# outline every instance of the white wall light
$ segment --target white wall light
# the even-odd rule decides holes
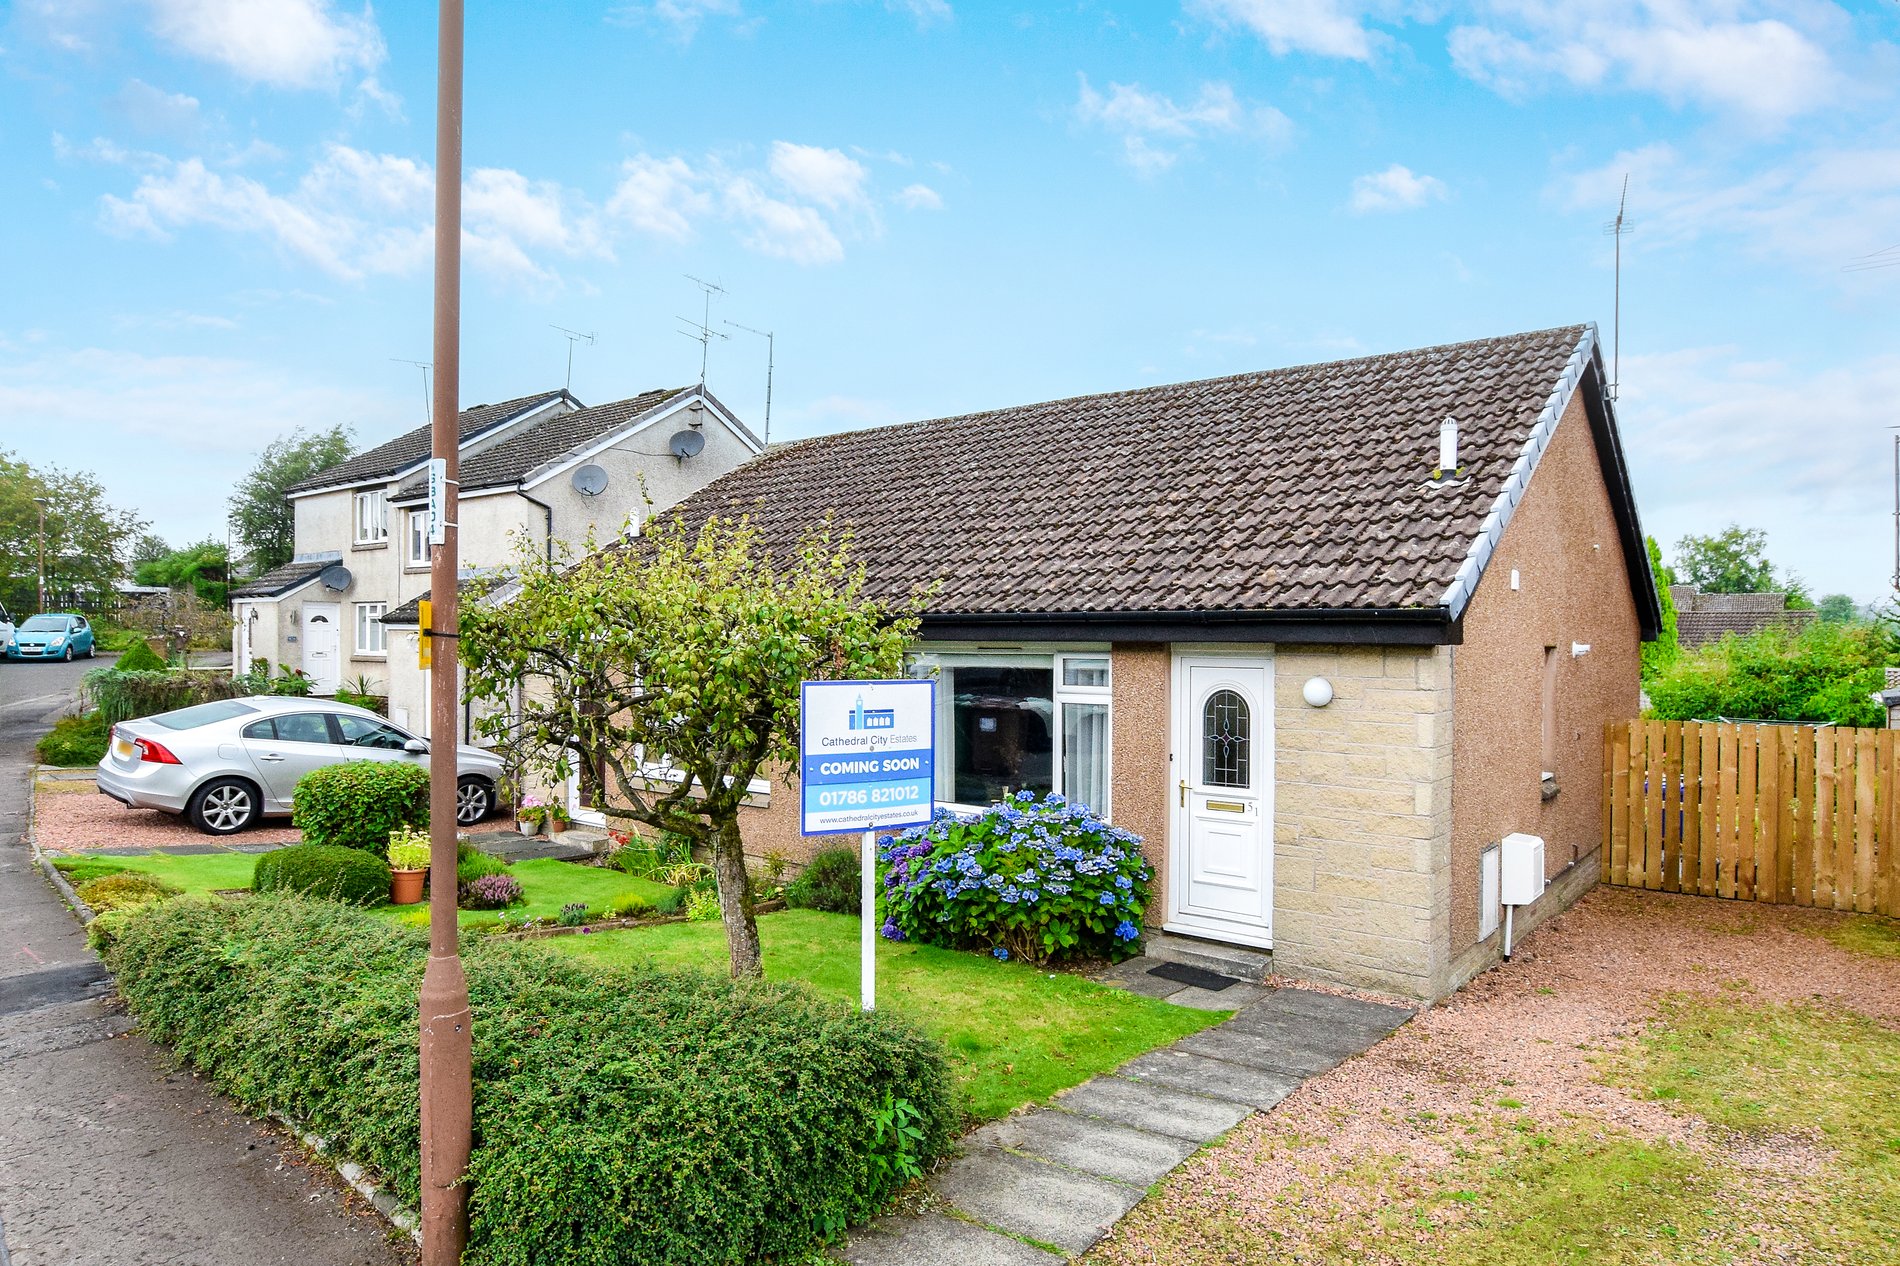
[[[1306,703],[1315,708],[1324,707],[1330,703],[1335,695],[1331,683],[1322,677],[1315,676],[1307,680],[1302,687],[1302,694]]]
[[[1573,658],[1578,658],[1590,652],[1591,648],[1591,644],[1576,642],[1573,641],[1571,651]]]

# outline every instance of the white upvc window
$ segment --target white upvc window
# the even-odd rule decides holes
[[[355,654],[359,656],[386,656],[386,628],[380,621],[387,610],[387,604],[382,602],[355,603]]]
[[[982,809],[1014,792],[1059,793],[1107,818],[1111,812],[1112,698],[1110,653],[1104,650],[967,652],[947,651],[917,657],[918,676],[937,670],[937,800],[956,809]]]
[[[425,509],[413,509],[406,512],[405,553],[405,567],[424,567],[430,563],[429,522],[429,512]]]
[[[354,500],[355,512],[354,543],[358,545],[384,543],[388,538],[386,492],[383,488],[356,492]]]

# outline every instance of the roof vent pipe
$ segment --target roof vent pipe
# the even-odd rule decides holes
[[[1439,445],[1437,469],[1439,478],[1449,478],[1455,475],[1458,469],[1457,455],[1458,439],[1458,425],[1455,418],[1448,416],[1441,422],[1439,434]]]

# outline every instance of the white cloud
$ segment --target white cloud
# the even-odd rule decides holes
[[[1654,94],[1676,105],[1691,104],[1772,127],[1822,107],[1838,95],[1842,80],[1822,42],[1839,14],[1828,6],[1800,4],[1776,7],[1756,0],[1726,0],[1698,7],[1673,0],[1607,0],[1587,5],[1546,3],[1541,0],[1498,0],[1488,20],[1455,27],[1448,40],[1454,63],[1461,73],[1509,97],[1523,98],[1555,80],[1583,88],[1622,88]]]
[[[1900,219],[1900,148],[1855,148],[1819,147],[1772,162],[1751,162],[1745,169],[1730,171],[1690,158],[1664,142],[1620,153],[1600,167],[1559,178],[1552,192],[1565,208],[1613,214],[1626,173],[1629,178],[1630,213],[1635,226],[1626,251],[1675,247],[1702,239],[1731,240],[1751,254],[1797,264],[1844,286],[1879,285],[1880,273],[1842,273],[1843,266],[1854,258],[1893,245]]]
[[[1349,205],[1354,213],[1389,212],[1417,209],[1431,202],[1442,201],[1447,195],[1446,186],[1436,177],[1414,173],[1409,167],[1394,163],[1383,171],[1362,175],[1353,181]]]
[[[895,200],[907,210],[941,210],[944,204],[941,195],[927,185],[919,183],[906,186],[895,195]]]
[[[843,245],[827,222],[815,208],[793,204],[764,194],[750,178],[741,176],[726,183],[722,202],[729,213],[743,224],[739,237],[743,245],[760,253],[807,265],[834,263],[844,258]]]
[[[950,20],[953,16],[952,6],[945,0],[885,0],[886,8],[892,11],[910,14],[920,27]]]
[[[656,3],[623,5],[609,11],[608,21],[624,25],[647,21],[656,22],[670,27],[681,40],[690,40],[708,17],[740,17],[742,10],[740,0],[656,0]]]
[[[1363,23],[1358,6],[1338,0],[1188,0],[1188,9],[1223,26],[1244,28],[1264,40],[1276,55],[1299,52],[1364,61],[1371,58],[1373,38]]]
[[[261,236],[289,254],[342,279],[415,273],[428,262],[432,242],[433,174],[427,166],[411,159],[331,144],[292,189],[279,193],[251,177],[212,171],[199,157],[182,161],[158,160],[128,197],[105,196],[101,216],[110,229],[162,238],[197,225]],[[464,247],[474,265],[495,273],[549,281],[554,275],[536,259],[536,252],[575,257],[607,253],[594,213],[577,195],[504,169],[477,169],[464,183]]]
[[[350,74],[373,72],[386,58],[385,44],[369,7],[356,15],[338,12],[330,0],[144,0],[151,11],[153,33],[176,49],[225,66],[246,81],[290,88],[334,87]]]
[[[642,154],[624,162],[622,178],[606,207],[609,215],[623,221],[642,233],[682,242],[693,238],[695,221],[711,212],[713,202],[704,190],[705,180],[685,160],[675,157],[660,159]]]
[[[200,125],[200,101],[186,94],[169,92],[135,78],[127,82],[111,102],[113,109],[141,134],[186,139],[196,133]]]
[[[1135,84],[1111,83],[1106,95],[1095,90],[1085,76],[1079,76],[1080,88],[1076,111],[1082,121],[1100,126],[1122,138],[1124,159],[1141,174],[1155,174],[1172,166],[1183,150],[1197,139],[1216,134],[1261,136],[1271,141],[1285,141],[1293,127],[1285,115],[1274,107],[1243,102],[1226,82],[1204,82],[1192,103],[1183,105],[1162,94],[1150,92]]]
[[[1900,356],[1884,355],[1803,373],[1776,362],[1762,362],[1734,347],[1716,346],[1623,356],[1619,415],[1645,528],[1667,546],[1685,533],[1718,530],[1733,520],[1768,531],[1775,560],[1801,574],[1817,592],[1846,592],[1864,600],[1883,595],[1892,566],[1891,435],[1868,421],[1886,415],[1900,390]]]
[[[863,166],[838,150],[798,144],[780,140],[772,143],[768,163],[770,173],[795,196],[835,209],[864,204],[864,188],[868,173]]]

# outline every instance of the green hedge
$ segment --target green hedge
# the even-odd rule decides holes
[[[220,670],[123,671],[115,667],[93,670],[84,677],[84,692],[108,725],[212,701],[238,697],[246,693],[241,681]]]
[[[429,822],[429,773],[423,766],[406,761],[361,761],[318,768],[300,779],[295,789],[292,820],[307,843],[329,844],[385,854],[392,831],[405,827],[426,828]]]
[[[93,711],[80,716],[62,717],[50,732],[39,738],[35,749],[38,759],[45,764],[64,767],[94,766],[105,757],[109,741],[109,727],[100,711]]]
[[[258,893],[279,892],[306,894],[354,905],[373,905],[389,899],[392,870],[383,858],[362,850],[332,845],[302,843],[259,855],[253,871],[253,890]]]
[[[861,872],[856,852],[849,847],[824,848],[814,854],[805,868],[786,888],[785,897],[788,905],[834,913],[859,914],[862,905]]]
[[[901,1159],[873,1147],[876,1119],[900,1100],[913,1106],[922,1135],[908,1161],[926,1163],[947,1151],[955,1116],[942,1049],[897,1019],[821,1000],[798,987],[738,984],[702,973],[591,967],[530,943],[477,941],[465,953],[473,1011],[475,1140],[469,1266],[601,1266],[615,1262],[721,1264],[790,1258],[878,1211],[901,1182]],[[336,1153],[375,1166],[407,1202],[418,1198],[416,1000],[425,957],[425,935],[337,905],[278,896],[231,903],[175,899],[134,918],[108,952],[109,965],[145,1031],[191,1061],[252,1112],[279,1110],[332,1141]]]

